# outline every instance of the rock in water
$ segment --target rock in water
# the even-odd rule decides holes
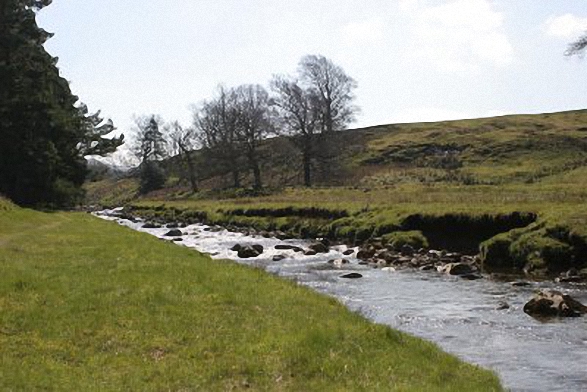
[[[450,263],[438,268],[440,273],[441,272],[451,275],[461,275],[470,274],[474,272],[473,268],[469,265],[464,263]]]
[[[175,237],[182,236],[183,234],[181,230],[177,229],[173,229],[169,231],[164,235],[166,236]]]
[[[254,244],[253,246],[252,244],[252,248],[258,252],[260,254],[262,254],[264,250],[264,247],[262,245],[258,244]]]
[[[274,261],[280,261],[286,258],[286,256],[284,255],[274,255],[272,259]]]
[[[231,249],[231,251],[236,251],[238,252],[242,247],[242,245],[240,244],[235,244]]]
[[[343,255],[348,255],[346,256],[354,254],[355,250],[351,248],[352,249],[348,249],[343,252]]]
[[[244,246],[239,249],[237,254],[239,258],[250,258],[259,256],[262,253],[258,251],[259,250],[254,248],[254,246]]]
[[[523,307],[524,312],[535,317],[576,317],[581,315],[587,313],[587,307],[574,299],[570,296],[554,290],[542,290]]]
[[[341,278],[352,279],[362,278],[363,276],[362,274],[356,273],[350,273],[340,276]]]
[[[329,252],[329,248],[324,243],[320,242],[312,244],[309,247],[309,249],[314,251],[317,253],[327,253]]]

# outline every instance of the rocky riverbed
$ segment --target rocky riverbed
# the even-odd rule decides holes
[[[373,241],[362,248],[330,243],[320,239],[312,241],[289,239],[281,233],[257,233],[250,230],[230,231],[223,228],[200,225],[179,226],[170,222],[164,225],[118,218],[115,211],[106,211],[101,216],[130,227],[207,253],[216,258],[229,258],[294,280],[337,298],[351,308],[374,320],[436,342],[443,348],[466,360],[496,370],[507,388],[514,390],[587,390],[587,374],[584,369],[587,356],[587,317],[561,317],[580,316],[587,301],[587,288],[581,276],[570,271],[566,275],[577,279],[551,281],[529,281],[520,276],[496,275],[482,273],[477,257],[438,250],[413,249],[407,246],[392,250]],[[533,298],[537,308],[553,317],[531,317],[524,312]],[[565,295],[580,304],[572,312],[567,310],[569,303]]]

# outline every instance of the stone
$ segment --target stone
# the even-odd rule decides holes
[[[524,305],[523,311],[528,314],[534,317],[576,317],[581,315],[587,313],[587,307],[574,299],[570,296],[554,290],[542,290],[533,297],[529,302]]]
[[[286,258],[286,256],[284,255],[274,255],[272,259],[274,261],[280,261]]]
[[[474,272],[474,270],[469,264],[461,263],[450,263],[443,266],[439,267],[438,268],[439,272],[445,273],[451,275],[463,275],[470,274]]]
[[[240,244],[236,244],[229,250],[233,251],[237,251],[238,252],[242,247],[242,245]]]
[[[183,238],[179,237],[175,237],[177,238],[173,238],[172,241],[177,242],[179,242],[183,241]]]
[[[170,223],[166,225],[166,228],[177,228],[179,227],[178,223],[174,222],[172,223]]]
[[[495,309],[498,310],[505,310],[510,308],[510,306],[507,302],[503,301],[500,301],[496,307]]]
[[[531,285],[531,283],[530,282],[522,281],[516,281],[511,283],[511,285],[515,287],[526,287]]]
[[[177,229],[171,229],[173,230],[169,230],[165,235],[165,236],[174,237],[182,236],[183,234],[181,230]]]
[[[259,244],[256,244],[252,245],[252,248],[258,252],[259,254],[263,253],[264,249],[265,248],[261,245]]]
[[[400,251],[402,255],[406,256],[410,256],[414,255],[415,251],[413,247],[411,245],[405,244],[401,247]]]
[[[150,222],[146,222],[142,227],[142,228],[147,229],[152,229],[161,228],[161,225],[156,223]]]
[[[363,260],[367,260],[373,257],[375,253],[375,249],[374,248],[370,248],[366,249],[364,248],[359,250],[356,257],[359,259]]]
[[[256,249],[252,246],[244,246],[239,249],[237,254],[239,258],[250,258],[259,256],[261,253]]]
[[[389,272],[394,272],[397,270],[393,267],[385,267],[381,269],[382,271]]]
[[[355,250],[351,248],[346,250],[341,254],[348,256],[349,255],[350,255],[354,254]]]
[[[318,253],[314,250],[310,249],[306,251],[305,250],[304,255],[308,256],[312,256],[317,254]]]
[[[281,250],[293,250],[296,252],[304,251],[303,250],[303,249],[297,246],[286,244],[278,244],[274,246],[274,249]]]
[[[350,279],[355,279],[362,278],[363,276],[362,274],[358,273],[350,273],[340,276],[341,278]]]
[[[435,264],[427,264],[420,267],[419,270],[423,271],[427,271],[434,270],[437,268],[433,265]]]
[[[321,242],[319,242],[309,245],[309,249],[314,251],[317,253],[328,253],[329,251],[329,250],[328,246],[327,246]]]

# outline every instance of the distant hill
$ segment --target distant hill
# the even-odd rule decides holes
[[[317,186],[344,186],[372,188],[409,184],[494,185],[565,182],[587,177],[587,109],[555,113],[526,115],[512,115],[488,118],[436,122],[384,125],[343,131],[334,134],[322,152],[321,160],[316,162],[315,178]],[[302,185],[299,154],[288,137],[281,136],[266,140],[261,149],[263,160],[262,172],[264,184],[272,188]],[[198,151],[193,153],[201,168],[198,173],[203,189],[216,189],[230,186],[232,179],[212,162],[207,162]],[[176,183],[184,174],[178,157],[172,157],[164,163],[172,178],[169,184],[175,194],[182,188],[188,189],[186,181]],[[111,178],[121,171],[94,161],[91,165],[98,178]],[[243,185],[250,185],[252,178],[243,172]]]

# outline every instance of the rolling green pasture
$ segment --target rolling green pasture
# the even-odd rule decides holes
[[[17,208],[0,198],[0,390],[293,390],[297,391],[350,390],[426,390],[479,391],[502,390],[497,377],[490,372],[464,363],[440,350],[432,344],[380,325],[376,325],[347,310],[338,302],[258,270],[226,261],[215,261],[196,252],[81,213],[42,213]]]

